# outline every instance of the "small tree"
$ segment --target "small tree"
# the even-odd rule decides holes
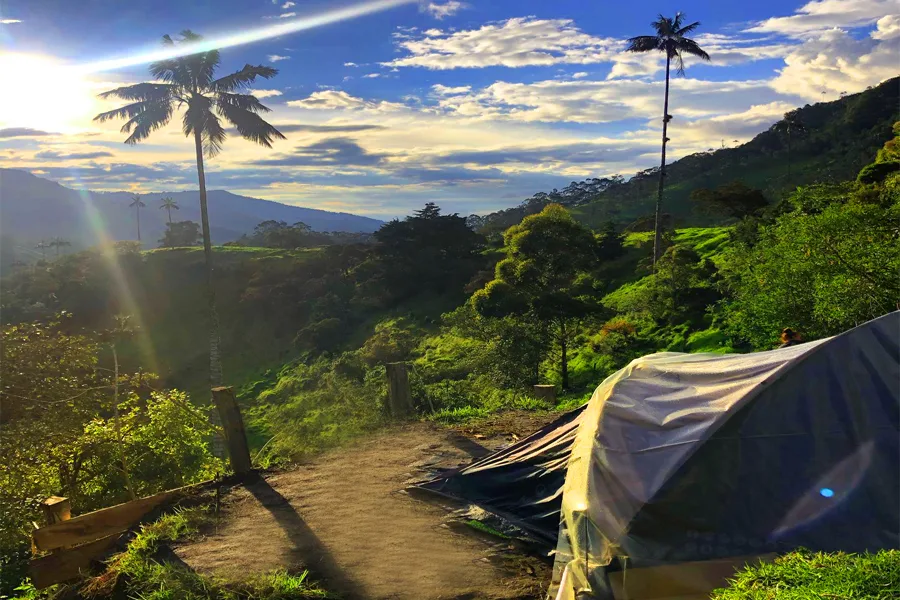
[[[799,117],[799,108],[785,113],[782,121],[776,123],[775,127],[776,131],[785,133],[787,141],[787,174],[789,183],[791,178],[792,156],[792,136],[795,135],[805,133],[807,129]]]
[[[56,247],[56,257],[59,257],[60,253],[60,248],[65,247],[72,246],[71,242],[60,237],[54,237],[49,244],[50,247]]]
[[[171,222],[167,223],[164,235],[159,241],[161,247],[166,247],[171,248],[178,247],[195,246],[200,244],[202,239],[200,225],[192,221],[183,221],[179,222]]]
[[[708,189],[698,189],[691,192],[690,199],[700,207],[706,210],[725,215],[737,219],[753,216],[757,216],[770,204],[766,198],[760,190],[751,188],[740,181],[735,181],[718,187],[712,190]]]
[[[537,214],[525,218],[522,223],[507,230],[504,236],[504,250],[507,256],[497,264],[494,279],[472,296],[471,301],[476,311],[482,315],[498,317],[517,315],[540,322],[548,329],[560,350],[560,373],[563,389],[569,388],[568,361],[568,348],[576,321],[587,316],[599,308],[594,291],[595,281],[590,273],[598,264],[598,243],[592,232],[575,221],[561,205],[551,204]]]

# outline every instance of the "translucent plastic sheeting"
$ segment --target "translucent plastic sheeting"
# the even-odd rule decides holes
[[[563,487],[560,529],[551,595],[560,600],[588,597],[612,597],[603,573],[614,557],[626,565],[637,556],[671,563],[673,547],[688,542],[677,534],[691,526],[685,510],[665,512],[667,502],[674,506],[693,491],[701,510],[718,512],[713,500],[720,491],[705,478],[691,476],[704,468],[679,471],[707,440],[745,407],[769,396],[749,422],[752,429],[734,431],[728,435],[764,457],[767,447],[780,449],[771,455],[777,479],[777,461],[807,460],[810,464],[835,466],[819,475],[819,479],[873,464],[873,457],[896,455],[898,388],[900,377],[897,340],[900,335],[900,313],[894,313],[837,337],[767,352],[739,355],[659,353],[639,359],[601,383],[580,418]],[[737,522],[736,533],[716,536],[708,523],[694,558],[717,558],[717,554],[736,555],[741,548],[719,547],[714,544],[751,544],[754,531],[740,532],[742,519],[752,528],[754,504],[768,502],[751,491],[730,523]],[[888,529],[894,525],[896,462],[891,476],[866,494],[879,496],[884,507],[880,527]],[[817,402],[828,403],[853,424],[841,431],[816,416]],[[797,436],[800,456],[781,456],[785,446],[765,439]],[[740,473],[747,456],[727,455],[725,467]],[[880,535],[875,525],[868,547],[895,543],[890,535]],[[748,550],[771,550],[777,531]],[[802,499],[783,515],[789,522],[793,512],[809,512]],[[849,456],[835,465],[835,446],[845,447]],[[656,525],[633,536],[636,520]],[[814,399],[803,393],[805,386],[821,385]],[[811,495],[827,496],[833,491],[824,484]],[[715,450],[703,459],[707,464],[718,461]],[[735,480],[726,483],[736,489],[749,483]],[[772,486],[785,495],[785,484]],[[764,490],[766,486],[755,484],[750,490]],[[806,532],[806,539],[818,539]]]

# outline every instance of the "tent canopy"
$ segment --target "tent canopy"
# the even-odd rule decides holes
[[[859,552],[900,546],[900,311],[877,319],[838,336],[777,350],[741,355],[658,353],[638,359],[602,382],[588,403],[518,443],[419,487],[468,501],[509,520],[556,550],[553,592],[560,598],[611,596],[608,574],[616,568],[650,568],[696,561],[711,561],[788,551],[801,546],[815,550]]]

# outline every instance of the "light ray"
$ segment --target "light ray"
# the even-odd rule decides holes
[[[255,42],[360,17],[404,5],[415,3],[419,0],[373,0],[313,15],[300,17],[275,24],[239,32],[211,37],[195,43],[164,48],[154,51],[80,65],[74,68],[83,73],[92,73],[115,70],[200,52],[226,48]]]

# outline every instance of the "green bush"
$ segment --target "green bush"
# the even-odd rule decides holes
[[[809,600],[822,598],[852,600],[887,600],[900,597],[900,550],[882,550],[876,554],[814,553],[800,550],[777,558],[772,562],[746,568],[732,579],[728,588],[718,589],[712,593],[710,600]]]
[[[882,182],[891,174],[900,170],[900,162],[896,161],[887,161],[885,162],[877,162],[869,164],[861,169],[857,177],[857,181],[863,184],[873,184]]]

